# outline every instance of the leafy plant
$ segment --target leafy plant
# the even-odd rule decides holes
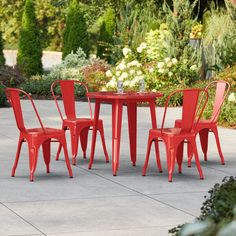
[[[139,46],[142,41],[143,43],[146,33],[152,29],[156,29],[159,25],[159,21],[157,17],[157,13],[154,1],[146,1],[138,3],[134,0],[130,1],[127,1],[125,5],[121,7],[117,17],[116,27],[117,26],[116,32],[114,36],[114,45],[112,48],[113,55],[112,53],[113,61],[115,62],[119,61],[122,57],[122,49],[126,46],[134,50]]]
[[[48,50],[54,50],[60,51],[62,47],[62,34],[65,23],[65,12],[67,4],[66,3],[62,4],[62,1],[48,0],[40,1],[42,0],[35,0],[35,9],[39,27],[40,29],[40,35],[43,48],[45,48]]]
[[[37,22],[35,14],[34,4],[32,0],[26,0],[24,8],[24,10],[22,18],[22,23],[20,33],[19,45],[17,57],[17,64],[22,71],[24,75],[28,76],[28,77],[32,75],[41,74],[43,70],[42,67],[41,56],[42,58],[42,49],[40,40],[39,29],[37,25]]]
[[[39,75],[35,75],[28,79],[23,83],[19,87],[28,93],[30,93],[34,95],[45,96],[51,96],[50,88],[53,81],[54,83],[55,79],[52,77],[47,76],[43,75],[41,76]]]
[[[1,0],[0,3],[0,20],[1,18],[0,24],[0,28],[3,34],[3,36],[5,43],[5,47],[9,49],[12,48],[17,48],[19,38],[19,34],[20,28],[23,9],[25,1],[23,0]]]
[[[5,92],[5,87],[1,82],[0,84],[0,107],[3,107],[7,105],[7,100]]]
[[[89,39],[88,35],[86,22],[83,14],[77,1],[78,0],[72,0],[69,6],[69,7],[66,19],[66,26],[64,30],[63,36],[63,40],[62,57],[63,59],[69,54],[74,51],[75,53],[79,47],[82,48],[86,55],[88,55],[89,51]]]
[[[235,37],[236,31],[236,18],[234,17],[236,14],[236,7],[228,7],[227,10],[221,9],[215,9],[212,7],[210,12],[210,16],[206,20],[206,25],[204,31],[203,44],[204,42],[205,54],[209,69],[213,69],[217,71],[217,72],[221,71],[228,66],[232,66],[236,61],[235,49],[236,47],[236,41]],[[230,4],[228,0],[228,4]]]
[[[189,39],[193,26],[197,23],[197,18],[193,18],[194,14],[193,13],[197,3],[198,3],[198,0],[194,0],[192,4],[189,0],[185,1],[173,0],[173,11],[171,8],[166,2],[163,5],[163,9],[166,16],[165,18],[165,22],[167,26],[169,33],[165,38],[167,44],[165,48],[167,55],[165,56],[174,57],[179,60],[183,57],[187,59],[192,57],[192,54],[196,54],[196,53],[189,43]]]
[[[124,57],[111,72],[111,70],[106,71],[106,75],[110,80],[106,85],[107,89],[110,90],[115,90],[117,87],[117,82],[122,80],[125,91],[126,90],[138,90],[140,83],[145,79],[142,68],[142,64],[138,62],[139,61],[133,59],[132,52],[130,48],[125,47],[124,49],[123,47],[123,53]]]
[[[3,44],[2,33],[0,30],[0,66],[4,65],[5,64],[5,60],[3,52]]]
[[[103,21],[100,27],[99,39],[98,40],[97,55],[101,58],[103,58],[107,60],[107,61],[111,61],[111,56],[107,53],[111,51],[109,49],[113,43],[113,36],[115,31],[116,25],[115,18],[115,14],[114,10],[110,7],[109,7],[102,18],[103,18]]]
[[[105,61],[95,57],[91,57],[88,64],[83,67],[82,70],[81,70],[84,77],[84,82],[87,84],[90,91],[98,91],[103,89],[108,81],[108,79],[105,74],[106,72],[109,68],[109,66]]]
[[[230,235],[234,234],[223,234],[226,230],[229,232],[236,232],[230,230],[230,225],[235,224],[236,210],[235,205],[236,207],[236,177],[231,176],[224,178],[221,184],[215,184],[213,188],[208,192],[211,195],[206,199],[201,208],[201,213],[194,223],[181,225],[177,227],[170,230],[169,233],[172,233],[172,235],[181,236],[181,235],[204,236],[218,235],[221,236]],[[235,230],[235,227],[232,229]]]
[[[74,67],[80,68],[87,64],[88,62],[89,61],[85,58],[87,57],[83,50],[79,47],[75,53],[73,52],[72,52],[65,57],[65,58],[59,66],[59,67],[68,68],[76,68]]]
[[[52,83],[56,80],[77,80],[84,81],[84,77],[81,71],[83,67],[89,63],[83,50],[79,48],[76,53],[71,52],[73,53],[67,55],[62,63],[53,67],[51,71],[47,74],[40,76],[39,75],[33,76],[25,81],[25,82],[21,84],[21,87],[27,92],[29,92],[35,95],[45,96],[49,96],[50,94],[50,88]],[[76,88],[79,92],[81,89],[80,96],[84,95],[84,90],[80,88]]]

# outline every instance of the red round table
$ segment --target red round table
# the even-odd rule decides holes
[[[129,134],[130,146],[130,152],[131,160],[134,166],[136,162],[137,128],[137,103],[144,102],[149,103],[152,124],[152,128],[157,128],[155,106],[155,99],[164,95],[158,92],[146,92],[142,93],[134,92],[123,93],[121,94],[114,92],[89,92],[86,96],[95,100],[94,123],[92,137],[91,150],[89,168],[91,170],[94,158],[94,157],[97,126],[99,117],[100,107],[101,102],[110,102],[112,105],[112,163],[113,175],[115,176],[117,173],[119,165],[120,147],[121,126],[122,122],[122,116],[123,104],[127,105],[128,119]],[[160,165],[160,163],[157,164]]]

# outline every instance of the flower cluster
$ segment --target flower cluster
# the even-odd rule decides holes
[[[189,75],[185,78],[193,76],[198,73],[199,67],[195,64],[191,64],[187,59],[179,60],[175,59],[177,58],[173,58],[165,57],[164,60],[153,63],[148,67],[148,73],[149,71],[147,82],[151,85],[150,87],[157,89],[159,89],[164,86],[166,86],[172,84],[179,84],[184,79],[183,75],[187,73]]]
[[[124,59],[122,59],[118,65],[112,70],[110,70],[106,71],[106,76],[111,80],[106,84],[106,88],[109,89],[113,90],[117,88],[117,82],[119,81],[123,81],[123,85],[125,89],[131,90],[135,90],[139,87],[140,83],[140,81],[144,80],[144,75],[142,69],[142,64],[140,63],[136,60],[129,60],[131,52],[131,50],[127,47],[126,46],[123,50]]]
[[[234,103],[236,102],[236,98],[235,93],[232,92],[228,97],[228,101]]]
[[[203,25],[199,23],[195,25],[195,27],[194,25],[190,34],[190,39],[198,39],[202,38]]]

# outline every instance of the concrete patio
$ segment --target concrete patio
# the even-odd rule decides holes
[[[138,147],[137,166],[133,167],[130,163],[126,108],[124,108],[121,148],[120,164],[118,176],[114,177],[111,170],[111,162],[106,164],[99,135],[97,141],[94,165],[92,170],[87,170],[89,158],[84,160],[80,149],[77,161],[77,166],[73,166],[74,179],[69,179],[63,155],[58,163],[54,160],[58,144],[52,144],[51,174],[46,173],[41,151],[35,175],[35,182],[29,182],[29,170],[27,145],[23,145],[20,161],[14,178],[10,176],[17,146],[18,134],[12,110],[11,108],[1,108],[0,125],[0,235],[33,235],[98,236],[108,235],[123,236],[141,235],[158,236],[168,235],[168,229],[180,224],[191,221],[199,215],[201,206],[208,191],[215,183],[220,182],[226,176],[235,175],[236,167],[236,130],[221,128],[219,130],[222,147],[226,162],[225,166],[220,165],[220,161],[212,134],[210,135],[209,152],[209,161],[204,162],[200,147],[199,152],[203,171],[205,176],[205,180],[200,180],[193,160],[192,168],[188,168],[185,157],[183,165],[183,174],[174,173],[172,184],[167,181],[166,159],[163,144],[160,145],[161,157],[164,173],[158,173],[153,148],[146,177],[140,176],[145,157],[147,138],[151,122],[148,107],[138,107]],[[45,126],[61,127],[61,123],[53,101],[38,100],[36,104]],[[104,120],[106,142],[109,154],[111,159],[111,106],[104,103],[101,107],[100,117]],[[28,101],[23,101],[25,118],[30,127],[35,125]],[[169,115],[168,126],[180,113],[180,108],[172,108]],[[85,103],[80,103],[80,115],[89,114]],[[162,117],[163,109],[156,109],[159,126]],[[70,140],[68,135],[68,148],[70,153]],[[90,149],[90,141],[87,153],[89,157]],[[91,133],[88,139],[91,140]]]

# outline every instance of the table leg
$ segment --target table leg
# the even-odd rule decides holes
[[[136,149],[137,143],[137,104],[135,103],[129,103],[127,104],[128,120],[129,133],[130,147],[130,154],[131,160],[134,167],[136,164],[136,153],[137,147]]]
[[[116,176],[119,166],[120,147],[121,128],[122,122],[122,113],[123,103],[118,101],[114,101],[112,104],[112,163],[113,175]]]
[[[97,99],[95,104],[94,119],[93,129],[92,136],[91,149],[90,158],[89,167],[87,168],[91,169],[92,167],[93,162],[94,158],[95,149],[96,141],[97,129],[99,116],[100,108],[100,100]]]
[[[152,128],[155,129],[157,128],[156,113],[155,107],[156,108],[155,104],[155,100],[153,100],[149,102],[151,116],[152,124]],[[160,172],[162,172],[162,168],[160,160],[159,153],[158,141],[155,141],[155,145],[156,159],[157,165]]]

